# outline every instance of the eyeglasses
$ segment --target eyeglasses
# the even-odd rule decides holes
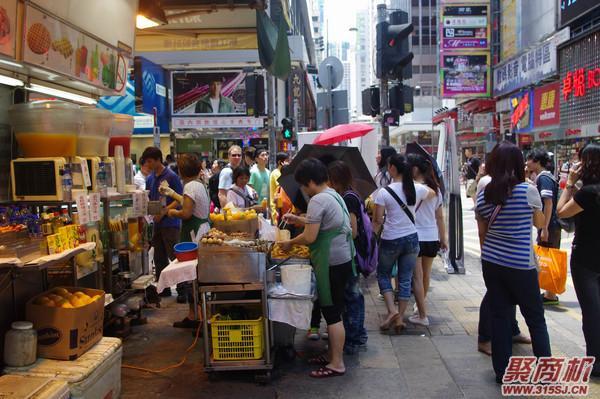
[[[241,157],[241,154],[230,154],[231,157]]]

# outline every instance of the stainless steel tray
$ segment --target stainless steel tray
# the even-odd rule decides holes
[[[223,246],[221,247],[200,247],[198,251],[198,260],[197,273],[198,281],[202,284],[214,283],[219,284],[262,283],[265,281],[266,266],[266,254],[242,248],[234,248]]]

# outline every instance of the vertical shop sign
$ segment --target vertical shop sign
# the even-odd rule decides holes
[[[533,90],[525,90],[510,98],[510,103],[512,112],[511,117],[511,129],[516,133],[523,133],[530,132],[533,128],[533,113],[532,109],[533,103]]]
[[[445,0],[441,5],[439,30],[441,34],[440,59],[440,75],[442,98],[458,98],[463,97],[476,98],[489,97],[491,93],[491,68],[490,45],[490,1],[468,2],[458,5],[456,1]]]
[[[560,123],[560,100],[559,96],[560,84],[558,81],[544,86],[534,89],[534,119],[533,123],[535,127],[539,127],[556,125]]]
[[[442,49],[472,49],[481,50],[489,48],[489,5],[443,5],[441,10],[442,14]]]

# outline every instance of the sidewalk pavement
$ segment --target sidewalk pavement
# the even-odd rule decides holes
[[[469,255],[466,261],[466,275],[447,275],[439,259],[435,261],[430,293],[427,298],[431,322],[429,327],[416,327],[407,322],[407,328],[402,335],[382,334],[378,329],[379,321],[385,314],[385,305],[378,298],[377,283],[373,277],[363,283],[366,303],[367,326],[369,337],[367,350],[346,358],[347,376],[318,380],[312,379],[307,374],[314,368],[306,363],[306,357],[324,349],[326,342],[309,342],[304,337],[305,332],[299,330],[296,336],[296,348],[299,355],[294,361],[280,364],[271,385],[261,386],[254,383],[251,373],[224,373],[216,382],[210,382],[202,370],[202,356],[200,344],[193,350],[184,366],[160,375],[149,374],[123,369],[123,398],[169,398],[280,398],[285,399],[366,398],[501,398],[500,387],[495,383],[491,358],[476,351],[479,306],[485,289],[478,259]],[[158,368],[177,363],[192,340],[189,330],[175,330],[169,324],[185,315],[187,307],[175,303],[173,299],[166,301],[161,309],[146,311],[149,321],[148,325],[135,328],[135,333],[125,341],[123,363]],[[554,356],[581,356],[586,352],[582,333],[580,311],[571,285],[566,292],[561,297],[561,306],[547,308],[546,317]],[[532,354],[530,345],[514,345],[514,355],[527,355]],[[591,383],[590,397],[600,397],[600,381],[596,380]],[[519,313],[519,325],[526,334],[527,328]]]

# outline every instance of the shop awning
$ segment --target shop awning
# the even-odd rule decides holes
[[[479,100],[474,100],[462,105],[465,112],[472,113],[495,112],[496,101],[488,99],[477,99]]]
[[[457,119],[457,111],[456,109],[452,109],[438,114],[434,116],[433,121],[433,125],[437,125],[441,123],[445,121],[444,120],[449,118],[452,119]]]
[[[267,70],[274,76],[282,80],[286,80],[291,70],[291,62],[286,24],[283,19],[280,19],[278,27],[263,10],[256,10],[257,26],[258,49],[261,66]]]

